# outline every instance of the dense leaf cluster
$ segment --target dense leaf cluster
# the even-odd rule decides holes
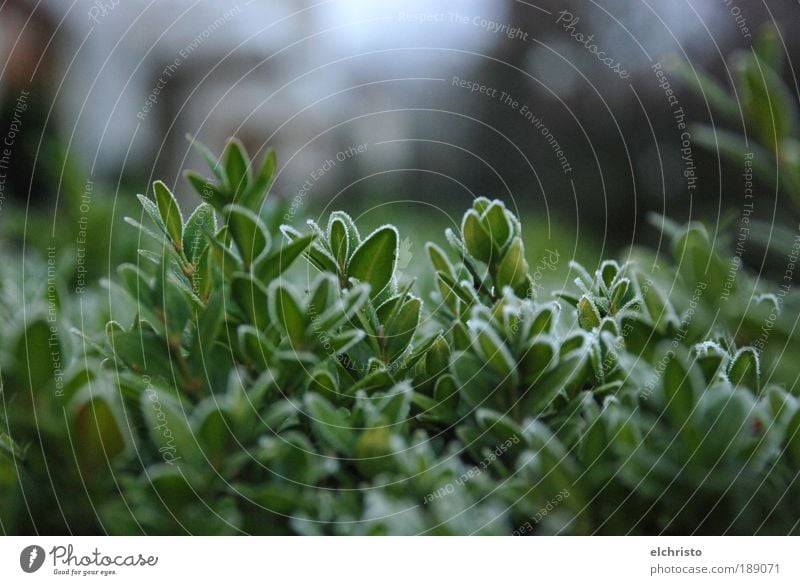
[[[594,271],[571,263],[570,287],[547,295],[531,276],[518,218],[500,201],[477,198],[456,231],[446,232],[451,251],[429,243],[427,250],[436,289],[425,294],[397,273],[399,233],[389,225],[364,236],[346,212],[333,212],[324,228],[311,220],[304,229],[278,224],[281,215],[266,197],[276,166],[271,151],[257,167],[234,140],[219,161],[205,151],[214,177],[186,173],[203,202],[186,218],[170,189],[160,181],[141,202],[151,227],[129,220],[151,244],[140,251],[140,262],[121,265],[105,289],[71,299],[47,263],[28,262],[25,284],[3,274],[0,336],[4,424],[0,438],[0,520],[5,531],[228,534],[247,533],[343,534],[680,533],[797,533],[800,514],[800,405],[796,396],[796,363],[785,364],[798,342],[780,315],[796,311],[796,297],[764,294],[751,277],[716,250],[703,226],[663,224],[671,246],[670,257],[633,249],[624,262],[605,261]]]

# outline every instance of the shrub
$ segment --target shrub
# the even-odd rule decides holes
[[[752,173],[768,187],[782,191],[796,211],[800,210],[800,149],[797,100],[789,86],[780,76],[785,65],[783,58],[785,50],[778,30],[766,25],[760,32],[752,49],[735,51],[726,61],[729,84],[723,84],[687,63],[677,60],[672,65],[675,72],[693,91],[703,98],[709,110],[734,130],[725,130],[706,125],[698,125],[692,128],[693,141],[727,159],[738,169],[746,159],[752,161]]]
[[[673,259],[634,249],[623,264],[609,259],[592,271],[572,262],[573,286],[549,296],[531,277],[518,218],[500,201],[477,197],[457,231],[447,231],[450,253],[431,243],[426,249],[436,284],[426,303],[397,272],[399,233],[389,225],[364,236],[346,212],[332,212],[324,229],[310,220],[306,229],[277,225],[282,213],[266,201],[276,162],[271,151],[256,168],[239,143],[231,140],[219,162],[205,150],[214,178],[186,173],[203,202],[185,215],[168,186],[156,181],[152,197],[139,197],[152,227],[130,220],[155,246],[141,252],[140,262],[121,264],[106,293],[111,300],[105,329],[91,325],[105,316],[101,310],[82,322],[84,300],[66,299],[58,306],[59,324],[50,323],[41,290],[26,300],[12,278],[3,278],[2,354],[6,432],[0,435],[0,518],[6,531],[229,534],[244,533],[301,534],[798,533],[800,418],[793,364],[785,365],[786,347],[797,347],[791,329],[776,323],[763,340],[764,324],[782,311],[793,311],[796,295],[768,295],[741,269],[730,279],[730,266],[701,225],[677,226],[663,220]],[[58,372],[46,347],[64,348]],[[28,306],[23,320],[10,307]],[[83,326],[66,335],[71,322]]]

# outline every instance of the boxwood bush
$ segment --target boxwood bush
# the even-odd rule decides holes
[[[800,513],[800,406],[797,399],[797,295],[789,288],[780,294],[736,263],[700,223],[683,226],[658,218],[668,252],[636,249],[591,269],[572,263],[564,290],[547,291],[531,275],[518,217],[501,201],[477,197],[456,230],[445,232],[449,250],[430,243],[426,251],[435,290],[421,291],[397,270],[399,233],[389,224],[367,234],[342,210],[303,226],[279,225],[284,213],[267,196],[276,166],[272,151],[257,165],[234,139],[218,160],[202,147],[211,168],[210,178],[191,171],[186,176],[202,202],[189,213],[161,181],[141,200],[143,216],[127,220],[141,236],[139,262],[118,265],[112,278],[80,295],[70,295],[55,258],[25,257],[24,269],[0,263],[0,364],[2,368],[2,429],[0,433],[0,525],[6,533],[217,534],[798,534]]]

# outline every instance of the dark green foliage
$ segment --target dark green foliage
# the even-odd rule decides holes
[[[778,205],[792,211],[795,221],[800,215],[800,113],[796,87],[782,78],[785,68],[785,41],[774,27],[765,24],[752,48],[740,49],[726,59],[726,80],[720,81],[687,63],[677,59],[672,64],[672,71],[706,103],[716,122],[712,125],[696,125],[691,128],[692,141],[719,155],[736,169],[748,167],[758,182],[768,189],[764,192],[781,193],[783,200]],[[791,251],[793,237],[792,231],[779,224],[774,225],[762,220],[753,220],[750,237],[762,247],[775,247],[783,255]]]
[[[778,325],[767,342],[759,338],[771,311],[796,312],[796,294],[774,303],[744,272],[726,289],[727,262],[700,225],[667,226],[672,258],[634,249],[624,265],[609,259],[593,271],[572,263],[573,286],[549,296],[530,277],[518,218],[500,202],[478,197],[456,231],[447,232],[451,254],[430,243],[426,251],[437,279],[427,304],[397,275],[398,232],[386,225],[363,237],[347,213],[332,212],[325,230],[310,220],[308,232],[277,224],[266,194],[276,165],[271,152],[256,171],[239,143],[231,141],[219,162],[206,152],[215,180],[186,173],[204,202],[191,213],[183,212],[167,186],[156,182],[153,196],[140,199],[156,230],[134,223],[157,243],[134,264],[122,264],[113,283],[114,309],[103,329],[103,311],[70,336],[76,308],[65,300],[53,334],[41,292],[24,299],[12,279],[2,278],[2,366],[5,419],[0,430],[0,517],[4,531],[231,534],[248,533],[296,534],[727,533],[798,533],[800,409],[796,395],[797,338]],[[304,282],[286,271],[303,256],[314,274]],[[52,340],[60,347],[61,372],[42,348]],[[26,305],[25,322],[8,308]]]

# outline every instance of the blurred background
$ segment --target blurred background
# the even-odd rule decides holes
[[[390,220],[410,227],[408,249],[440,235],[427,229],[460,212],[475,195],[501,197],[525,217],[533,249],[554,246],[586,261],[614,253],[633,241],[659,242],[659,232],[642,221],[653,211],[681,221],[700,219],[722,228],[740,215],[745,195],[743,166],[696,141],[693,123],[745,133],[750,122],[724,123],[709,104],[714,97],[693,91],[672,68],[681,61],[692,73],[704,72],[738,99],[730,55],[752,52],[764,30],[772,30],[780,50],[778,73],[797,97],[792,57],[800,50],[800,20],[796,3],[705,0],[685,2],[437,0],[433,1],[177,0],[6,0],[0,4],[0,134],[6,136],[6,175],[0,200],[0,224],[9,238],[34,247],[38,233],[78,230],[81,204],[110,218],[91,229],[98,255],[128,236],[118,219],[134,197],[158,177],[184,195],[189,190],[180,173],[205,166],[185,136],[193,135],[219,153],[229,135],[239,137],[257,159],[271,145],[279,154],[279,173],[274,193],[292,202],[293,224],[340,207],[362,214],[367,225]],[[756,181],[754,214],[770,225],[797,226],[797,210],[782,200],[778,187]],[[751,265],[765,265],[765,251],[754,244],[743,256]],[[98,256],[98,270],[109,262]]]

